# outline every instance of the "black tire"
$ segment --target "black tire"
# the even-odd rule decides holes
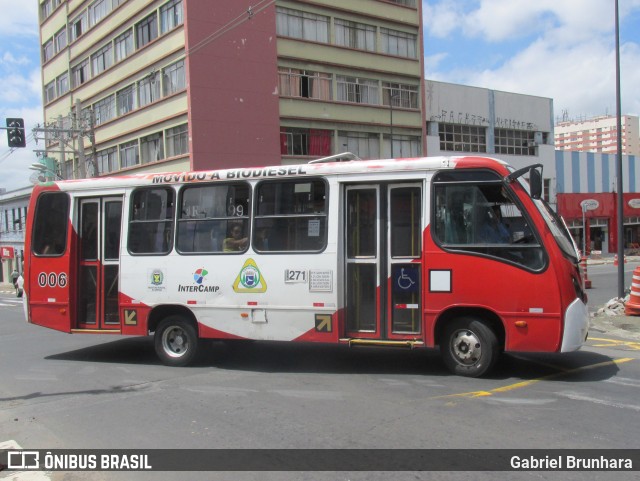
[[[469,317],[462,317],[453,320],[446,326],[440,341],[440,350],[443,361],[449,370],[455,374],[468,377],[480,377],[489,371],[497,361],[500,352],[498,340],[494,331],[485,323],[477,319]]]
[[[154,343],[156,352],[161,361],[166,365],[179,367],[188,365],[195,358],[197,351],[199,339],[194,325],[183,317],[178,315],[168,317],[161,322],[155,332],[154,339]]]

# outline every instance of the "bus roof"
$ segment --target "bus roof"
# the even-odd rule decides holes
[[[297,178],[311,176],[325,176],[351,174],[384,173],[415,171],[430,171],[459,168],[489,168],[505,175],[507,163],[498,159],[482,156],[468,156],[447,156],[393,159],[367,160],[355,160],[344,162],[324,162],[289,165],[279,165],[263,167],[241,167],[232,169],[176,172],[162,172],[116,175],[84,179],[52,181],[39,185],[44,186],[54,186],[64,191],[72,191],[134,187],[158,184],[174,184],[204,182],[248,180],[257,180],[269,178]]]

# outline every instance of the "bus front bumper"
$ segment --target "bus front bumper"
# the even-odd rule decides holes
[[[560,352],[570,352],[580,349],[587,339],[589,326],[589,315],[587,305],[581,300],[577,298],[568,306],[564,317],[565,321],[561,347]]]

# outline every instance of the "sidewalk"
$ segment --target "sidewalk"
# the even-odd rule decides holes
[[[640,341],[640,316],[617,315],[613,316],[602,315],[600,316],[591,317],[589,334],[589,338],[598,337],[598,334],[604,334],[633,340]]]

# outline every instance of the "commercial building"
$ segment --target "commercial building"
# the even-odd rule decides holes
[[[349,150],[362,158],[421,155],[424,149],[423,74],[421,22],[421,2],[414,0],[257,0],[250,8],[233,0],[210,2],[194,0],[46,0],[40,2],[46,156],[57,160],[57,172],[65,178],[147,171],[179,171],[300,162]]]
[[[600,153],[556,150],[557,200],[557,210],[564,218],[579,248],[588,253],[617,253],[618,233],[617,208],[618,202],[617,183],[617,155]],[[640,182],[638,176],[640,172],[640,157],[633,155],[622,155],[623,204],[623,244],[625,252],[640,253]]]
[[[592,118],[577,120],[568,120],[557,123],[555,127],[555,143],[557,149],[562,150],[616,154],[618,138],[617,131],[617,116],[598,116]],[[622,137],[622,154],[640,156],[640,125],[638,116],[625,115],[621,117]]]
[[[517,168],[538,164],[543,164],[544,198],[554,206],[556,202],[555,169],[553,137],[553,99],[435,81],[425,80],[425,91],[427,138],[427,151],[430,156],[474,153],[491,156],[505,161]]]

